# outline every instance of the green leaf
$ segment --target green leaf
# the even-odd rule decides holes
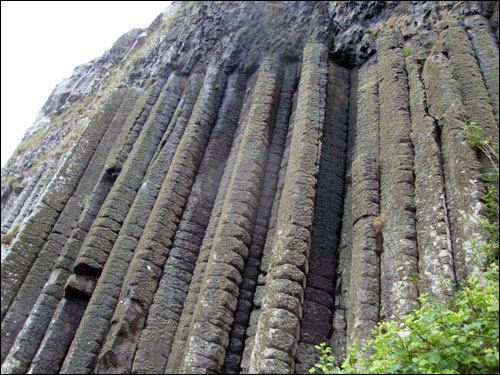
[[[429,361],[432,363],[436,364],[440,362],[441,358],[440,357],[436,352],[432,352],[429,357]]]
[[[461,318],[459,316],[455,315],[450,315],[446,318],[451,322],[457,322],[461,320]]]

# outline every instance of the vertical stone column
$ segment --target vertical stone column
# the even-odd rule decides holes
[[[408,100],[409,96],[407,77],[402,48],[403,44],[402,36],[398,30],[383,31],[377,38],[379,90],[380,124],[380,201],[383,243],[383,252],[381,256],[381,300],[380,315],[392,319],[395,313],[399,316],[409,314],[418,304],[418,290],[412,280],[418,273],[418,260],[415,221],[414,188],[413,157],[414,158],[413,146],[410,139],[411,125]]]
[[[240,373],[241,356],[244,348],[245,334],[250,316],[255,289],[259,272],[262,253],[265,243],[273,203],[276,191],[279,174],[289,123],[293,99],[297,81],[297,67],[295,63],[285,66],[285,71],[279,105],[277,111],[271,144],[269,150],[269,155],[261,193],[258,212],[256,218],[248,255],[245,265],[238,303],[232,328],[227,352],[223,369],[223,373]]]
[[[76,189],[80,180],[100,141],[107,128],[113,119],[124,95],[116,95],[112,101],[106,106],[92,119],[74,147],[70,155],[56,173],[37,206],[21,227],[19,235],[15,239],[9,252],[2,263],[1,316],[2,320],[35,261],[46,244],[47,240],[60,216]]]
[[[261,65],[252,103],[247,119],[248,125],[245,129],[221,215],[214,239],[197,304],[191,323],[183,361],[179,371],[189,373],[196,371],[220,371],[222,367],[236,308],[245,260],[248,255],[248,249],[258,208],[260,193],[275,116],[278,104],[282,78],[282,67],[273,60],[265,59]]]
[[[465,24],[468,27],[467,32],[472,39],[471,40],[479,65],[491,102],[497,125],[499,124],[499,52],[498,45],[490,30],[489,21],[480,15],[475,15],[470,17],[466,17]]]
[[[130,371],[140,333],[144,326],[145,320],[159,282],[164,265],[167,258],[186,202],[191,190],[216,119],[227,77],[219,68],[209,67],[201,90],[186,129],[178,146],[142,234],[133,254],[126,263],[128,267],[119,295],[119,299],[105,339],[94,372],[123,371]],[[161,160],[159,155],[157,161]]]
[[[134,373],[163,373],[171,348],[191,279],[195,264],[212,209],[227,158],[238,121],[245,87],[244,82],[245,77],[238,72],[229,77],[222,104],[219,110],[217,121],[211,134],[209,143],[186,205],[158,286],[146,320],[145,325],[137,345],[132,371]]]
[[[349,115],[346,168],[344,194],[342,225],[336,276],[333,319],[332,326],[332,334],[330,342],[334,357],[340,362],[346,357],[347,319],[351,311],[349,307],[350,301],[349,295],[351,272],[352,244],[353,240],[352,220],[353,200],[352,192],[353,188],[352,181],[352,161],[355,155],[357,134],[357,112],[358,90],[358,69],[354,68],[350,72]]]
[[[343,206],[345,167],[347,154],[349,90],[349,70],[339,66],[330,60],[328,66],[328,79],[325,118],[323,130],[320,166],[318,179],[311,239],[311,248],[309,258],[309,270],[304,294],[303,315],[300,325],[300,337],[296,371],[300,373],[307,372],[317,361],[317,351],[315,347],[318,343],[327,342],[331,336],[335,291],[335,281],[339,251],[340,229],[343,213]]]
[[[291,152],[283,189],[273,245],[270,267],[264,291],[264,297],[251,356],[249,373],[272,372],[293,372],[302,312],[302,303],[308,264],[308,260],[316,192],[315,188],[318,174],[322,132],[325,110],[327,75],[327,47],[319,43],[307,43],[303,52],[302,67],[294,129],[291,146]]]
[[[352,179],[352,199],[350,217],[351,223],[343,222],[346,226],[352,225],[351,234],[352,238],[348,293],[346,297],[347,312],[345,317],[346,323],[346,345],[351,347],[356,339],[362,344],[371,337],[371,331],[379,320],[380,298],[380,254],[382,250],[382,240],[380,210],[380,143],[379,132],[380,120],[377,71],[378,67],[374,65],[360,67],[358,75],[356,140],[356,149],[351,167]]]
[[[451,296],[455,288],[455,281],[452,246],[444,184],[440,140],[440,131],[436,122],[427,112],[427,103],[424,89],[420,74],[422,68],[414,57],[410,56],[406,61],[409,77],[411,118],[412,124],[411,139],[415,149],[415,159],[414,157],[416,223],[419,261],[418,266],[419,272],[414,281],[418,286],[420,294],[427,293],[433,298],[444,302]]]
[[[243,373],[248,373],[250,365],[251,354],[259,317],[261,309],[263,293],[265,286],[266,277],[268,272],[276,226],[280,201],[284,183],[290,152],[290,148],[294,124],[294,120],[298,94],[296,87],[292,101],[292,106],[283,154],[278,175],[278,179],[265,240],[265,242],[260,263],[260,268],[255,287],[255,291],[252,300],[252,310],[250,314],[246,335],[245,343],[240,364],[240,371]]]
[[[85,373],[92,371],[95,359],[101,347],[102,341],[107,333],[109,324],[123,280],[123,275],[128,266],[130,249],[134,249],[133,236],[120,243],[119,250],[112,253],[114,260],[108,260],[109,254],[115,249],[113,245],[121,233],[121,229],[130,230],[130,226],[122,226],[131,213],[136,212],[137,208],[133,205],[138,195],[148,200],[151,189],[140,189],[150,161],[169,122],[175,111],[185,84],[184,79],[174,74],[169,79],[154,105],[130,154],[106,199],[84,242],[74,267],[75,280],[85,275],[96,276],[105,271],[104,276],[100,277],[94,291],[86,294],[92,294],[89,303],[64,362],[61,371]],[[66,293],[73,287],[70,279],[66,288]],[[147,205],[142,202],[145,214]]]
[[[56,269],[56,283],[48,286],[48,293],[53,295],[59,288],[63,288],[68,277],[67,272],[71,273],[75,259],[79,252],[83,242],[93,223],[108,225],[114,223],[98,215],[100,209],[123,166],[125,159],[117,156],[126,154],[139,138],[137,131],[143,127],[147,122],[148,117],[161,93],[161,89],[165,80],[159,80],[143,94],[140,100],[136,104],[133,95],[127,104],[129,115],[124,122],[122,131],[116,138],[115,144],[109,153],[105,167],[106,171],[97,185],[83,214],[77,229],[68,243],[58,262]],[[59,303],[45,335],[44,339],[34,359],[30,369],[39,372],[45,372],[49,369],[59,369],[62,363],[79,325],[84,312],[96,286],[97,278],[92,276],[72,274],[67,282],[65,298]],[[139,208],[146,217],[149,213],[144,202],[144,196],[148,196],[156,190],[150,188],[155,185],[151,183],[148,189],[139,190],[128,216],[136,218],[135,214]],[[126,219],[122,228],[116,223],[111,228],[114,232],[135,233],[142,228],[137,225],[130,225],[131,220]],[[123,265],[110,260],[109,267],[116,273],[109,278],[116,282],[124,274]],[[114,244],[124,252],[130,251],[131,241],[123,241],[124,237],[130,239],[134,238],[119,234]],[[110,300],[115,295],[111,292],[104,298],[97,298],[97,304],[101,306],[111,306]],[[97,318],[103,318],[112,313],[111,309],[98,309],[100,316],[90,311],[90,316]],[[161,171],[155,164],[148,168],[148,172]],[[113,284],[107,284],[107,292],[112,288]],[[115,287],[120,290],[122,284],[118,283]],[[196,84],[193,105],[197,94]],[[171,115],[174,110],[170,108]]]
[[[81,250],[75,262],[74,269],[75,274],[99,276],[107,259],[124,221],[140,187],[154,153],[163,133],[166,129],[178,103],[185,83],[182,78],[174,73],[169,79],[155,103],[147,120],[144,125],[136,142],[126,161],[98,215],[99,221],[94,222],[85,240]]]
[[[87,217],[89,210],[84,210],[78,221],[75,217],[78,210],[72,209],[76,211],[73,217],[67,217],[64,222],[67,225],[56,224],[52,238],[55,243],[51,244],[55,251],[48,252],[45,245],[26,279],[2,324],[3,330],[9,330],[10,336],[2,341],[2,346],[7,346],[7,342],[16,339],[15,349],[9,355],[10,368],[20,372],[25,372],[41,340],[55,308],[62,297],[64,285],[69,275],[70,267],[60,267],[67,264],[63,259],[74,258],[77,254],[67,250],[74,248],[67,242],[73,243],[87,233],[88,227],[83,229],[84,224],[89,222]],[[89,197],[96,180],[98,180],[109,150],[113,145],[123,125],[123,121],[130,111],[137,98],[133,90],[124,90],[124,98],[114,118],[100,142],[74,194],[78,197],[76,204],[83,207],[83,197]],[[27,315],[31,315],[29,321],[23,326]],[[39,294],[32,292],[43,286]],[[22,331],[17,339],[16,334],[23,327]],[[73,229],[71,221],[77,221]],[[58,255],[60,260],[54,263]]]
[[[466,112],[467,121],[476,123],[482,130],[483,137],[488,138],[494,143],[499,142],[499,134],[498,123],[495,117],[491,99],[495,100],[498,105],[498,97],[494,98],[496,93],[492,92],[494,96],[490,99],[480,67],[476,58],[471,43],[459,20],[450,19],[444,24],[448,27],[441,32],[438,40],[433,49],[434,53],[443,53],[449,58],[449,67],[453,78],[458,84],[462,104]],[[490,171],[493,169],[491,163],[483,153],[479,153],[479,158],[483,172]],[[490,85],[495,85],[498,91],[498,58],[496,64],[496,83],[489,79]],[[490,71],[487,77],[491,77],[495,75],[495,71]],[[489,63],[494,63],[494,57],[488,59]],[[486,64],[486,59],[482,58],[483,63]],[[488,71],[486,68],[485,75]]]
[[[232,144],[210,216],[207,228],[204,235],[186,297],[175,333],[170,354],[165,369],[165,373],[177,374],[180,368],[185,346],[189,331],[189,327],[195,308],[205,271],[216,230],[221,216],[223,206],[230,182],[233,169],[235,164],[245,127],[247,125],[245,120],[248,114],[253,85],[255,84],[255,79],[251,77],[247,82],[247,87],[240,116]]]
[[[465,138],[464,128],[468,121],[466,113],[457,84],[452,75],[449,63],[445,56],[438,54],[428,57],[425,63],[422,76],[425,86],[429,113],[437,122],[441,130],[441,139],[445,188],[449,216],[454,257],[455,273],[459,287],[464,287],[468,276],[479,273],[485,263],[485,255],[476,249],[472,242],[477,239],[477,247],[485,240],[478,220],[483,218],[481,199],[484,193],[482,184],[480,180],[480,166],[476,153],[469,145]]]

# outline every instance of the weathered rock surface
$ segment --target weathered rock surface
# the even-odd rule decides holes
[[[319,358],[314,345],[327,341],[340,360],[354,340],[365,342],[378,322],[411,312],[423,292],[443,301],[462,285],[469,275],[481,272],[485,260],[475,252],[471,240],[481,241],[479,219],[483,218],[481,173],[489,169],[487,160],[468,147],[463,126],[475,121],[486,136],[498,142],[498,2],[381,2],[175,2],[146,29],[134,29],[120,38],[102,57],[77,67],[70,77],[58,84],[2,173],[2,289],[1,293],[2,373],[305,373]]]

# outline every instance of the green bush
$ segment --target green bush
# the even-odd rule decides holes
[[[356,343],[355,348],[348,348],[349,354],[341,366],[337,366],[329,348],[324,343],[316,347],[322,351],[320,362],[309,371],[313,374],[317,368],[326,374],[332,374],[423,373],[464,373],[498,373],[499,363],[499,325],[498,321],[499,307],[499,271],[498,262],[493,262],[483,276],[487,282],[486,286],[480,285],[477,278],[469,279],[469,286],[455,294],[447,303],[431,302],[427,294],[420,297],[421,307],[406,317],[393,321],[380,323],[373,340],[368,340],[366,347],[361,348]]]
[[[485,194],[483,198],[484,203],[483,207],[487,216],[487,220],[481,220],[481,224],[484,231],[488,234],[489,238],[488,243],[477,248],[486,252],[489,258],[490,262],[495,259],[498,259],[499,253],[499,200],[498,191],[494,182],[499,180],[499,143],[492,143],[490,139],[486,138],[481,135],[481,129],[474,121],[465,126],[466,138],[472,148],[486,155],[492,166],[492,170],[481,174],[481,179],[485,187]]]

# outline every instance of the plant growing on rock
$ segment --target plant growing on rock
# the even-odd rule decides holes
[[[20,223],[18,223],[14,225],[9,232],[1,237],[1,244],[10,244],[16,235],[19,229],[20,225]]]
[[[408,316],[393,321],[380,323],[373,340],[368,340],[367,345],[361,349],[356,341],[355,348],[348,348],[349,353],[345,361],[339,367],[331,355],[331,349],[324,343],[316,347],[322,351],[322,358],[309,373],[313,373],[318,369],[325,373],[351,373],[355,374],[374,373],[498,373],[499,363],[499,333],[498,329],[499,297],[498,261],[491,264],[487,272],[482,275],[487,281],[486,287],[480,286],[477,278],[469,279],[469,286],[455,294],[446,304],[431,302],[427,294],[420,297],[421,306]]]
[[[481,128],[474,122],[470,122],[465,128],[466,137],[471,147],[480,152],[484,153],[492,164],[492,170],[481,174],[481,179],[485,187],[486,192],[483,198],[485,212],[488,219],[481,221],[482,228],[488,234],[489,240],[486,244],[478,247],[478,250],[484,251],[488,256],[490,261],[498,259],[499,253],[499,197],[497,187],[495,181],[498,185],[499,175],[499,144],[491,142],[490,138],[484,138],[481,134]]]
[[[404,46],[403,49],[403,54],[405,58],[409,56],[414,54],[414,52],[410,47],[406,46]]]
[[[10,244],[12,241],[14,237],[13,236],[9,234],[6,234],[1,237],[1,244]]]
[[[366,29],[364,32],[364,34],[369,34],[373,36],[375,39],[380,31],[380,29],[375,30],[375,31],[370,29]]]
[[[471,147],[485,154],[488,158],[492,164],[492,165],[496,170],[497,175],[498,173],[499,151],[499,144],[492,144],[490,138],[483,138],[481,134],[481,129],[476,122],[471,122],[465,126],[466,137]]]
[[[90,195],[87,195],[83,198],[82,203],[84,207],[87,206],[90,200]]]
[[[385,217],[384,219],[383,215],[379,215],[374,219],[372,224],[374,229],[377,234],[380,234],[382,231],[383,226],[385,221]]]

